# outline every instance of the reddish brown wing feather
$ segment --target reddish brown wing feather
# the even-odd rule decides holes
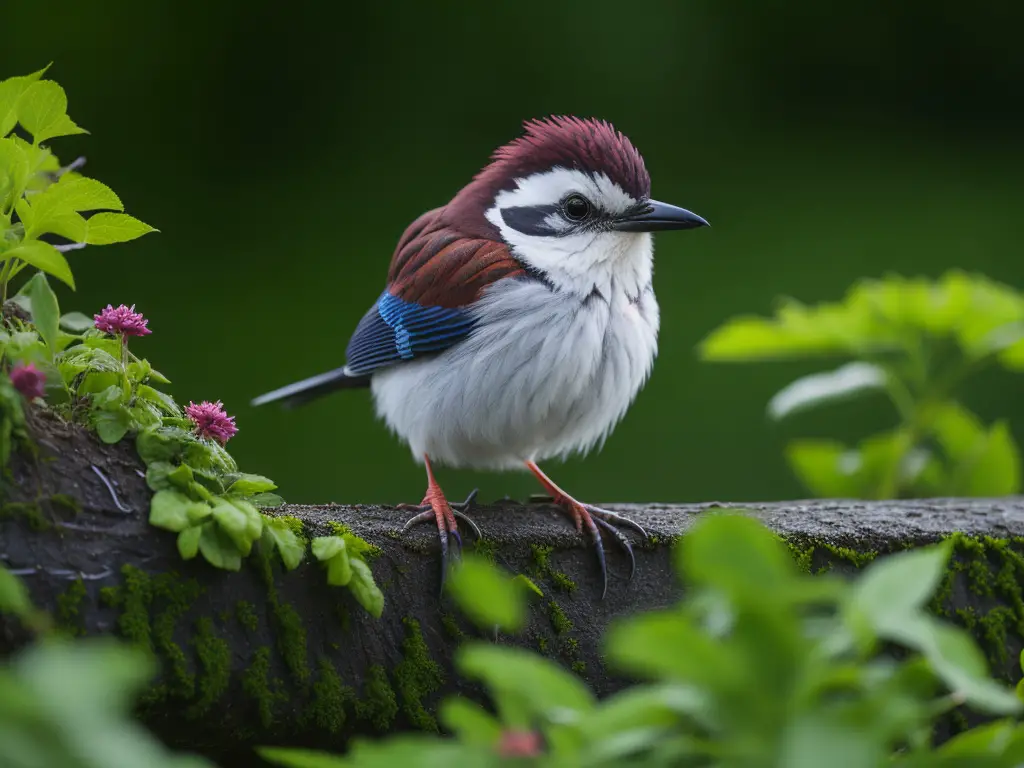
[[[452,308],[465,306],[477,300],[485,287],[500,279],[526,275],[525,269],[510,253],[506,245],[493,240],[463,235],[443,221],[443,209],[435,209],[421,216],[411,224],[401,238],[391,263],[388,278],[388,289],[391,294],[406,301],[427,305]]]

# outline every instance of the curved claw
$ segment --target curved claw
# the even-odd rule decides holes
[[[610,523],[598,516],[593,516],[593,521],[617,540],[629,556],[631,567],[629,578],[631,580],[635,574],[636,566],[635,557],[632,545],[629,540],[622,531],[616,528]]]
[[[629,528],[638,533],[646,539],[649,538],[647,533],[643,527],[631,519],[614,512],[596,507],[588,504],[581,505],[593,516],[613,525],[622,525]]]
[[[598,523],[608,525],[602,521],[594,517],[584,511],[582,518],[583,523],[587,528],[590,533],[598,558],[602,579],[603,586],[601,598],[603,600],[607,593],[608,584],[606,558],[601,535]]]
[[[475,502],[479,489],[474,489],[463,502],[449,504],[454,516],[459,520],[463,521],[473,532],[477,539],[483,539],[481,530],[477,524],[468,516],[467,512],[471,509]]]
[[[404,507],[399,505],[398,509],[421,509],[427,507],[423,511],[411,518],[404,524],[402,531],[405,532],[415,525],[421,523],[435,520],[435,515],[430,505],[406,505]]]

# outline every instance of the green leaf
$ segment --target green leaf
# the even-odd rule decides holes
[[[202,525],[202,530],[199,541],[199,550],[210,564],[221,569],[232,571],[240,571],[241,563],[241,556],[233,538],[228,535],[218,523],[211,521]]]
[[[80,312],[74,311],[62,315],[60,319],[60,326],[65,330],[71,333],[80,334],[94,327],[94,322],[93,318]]]
[[[778,593],[791,586],[798,573],[790,553],[762,524],[748,516],[731,513],[716,513],[701,518],[682,539],[680,546],[675,549],[676,570],[687,583],[709,585],[724,591],[732,597],[748,596],[760,599],[764,591]]]
[[[17,109],[18,101],[26,89],[41,78],[48,67],[29,75],[12,77],[0,82],[0,136],[6,136],[15,126],[18,120]]]
[[[146,478],[148,487],[155,492],[158,491],[171,488],[172,484],[169,478],[170,473],[174,470],[174,466],[168,462],[164,461],[157,461],[148,465],[146,469]]]
[[[438,719],[447,731],[453,733],[459,742],[491,748],[498,744],[503,730],[501,723],[479,704],[464,698],[451,697],[441,702],[438,712]]]
[[[183,559],[188,560],[193,559],[198,553],[200,540],[204,526],[200,525],[195,525],[180,532],[177,538],[177,546],[179,553]]]
[[[984,655],[975,643],[973,637],[960,627],[942,622],[920,610],[889,627],[884,637],[920,651],[926,658],[935,672],[951,690],[963,696],[968,705],[979,711],[997,715],[1016,714],[1022,710],[1022,704],[1011,690],[990,679]]]
[[[250,502],[259,508],[266,509],[280,507],[286,502],[280,495],[272,493],[258,493],[248,498]]]
[[[30,219],[31,223],[27,229],[28,237],[46,231],[50,222],[74,213],[105,210],[122,211],[123,205],[117,195],[106,185],[94,179],[82,176],[71,176],[65,175],[57,182],[32,198]],[[87,233],[92,220],[87,221]]]
[[[56,296],[43,273],[37,273],[28,282],[28,291],[32,304],[32,319],[40,335],[51,351],[51,355],[56,355],[60,316],[58,301]]]
[[[982,448],[973,457],[964,479],[963,496],[1006,496],[1018,494],[1021,487],[1021,453],[1005,420],[994,423],[988,432]]]
[[[312,540],[311,545],[312,553],[317,560],[322,562],[327,561],[338,554],[344,552],[346,547],[345,542],[340,536],[331,536],[317,537]]]
[[[780,420],[794,414],[826,404],[849,399],[864,394],[884,390],[887,383],[887,375],[884,370],[875,365],[862,362],[852,362],[832,371],[809,375],[796,380],[778,392],[770,401],[768,407],[769,416],[775,420]]]
[[[877,768],[886,764],[889,757],[889,747],[885,732],[867,728],[849,716],[844,717],[834,710],[821,709],[801,712],[790,720],[788,726],[780,735],[778,766],[819,766],[823,755],[831,754],[842,755],[841,764],[845,768]]]
[[[277,486],[272,480],[260,475],[244,473],[233,473],[225,479],[229,483],[227,492],[247,496],[253,494],[276,490]]]
[[[12,196],[17,195],[25,188],[30,172],[28,157],[22,148],[14,140],[7,138],[0,138],[0,210],[5,211],[13,207]],[[0,113],[4,107],[0,103]],[[0,91],[4,84],[0,83]],[[2,121],[2,114],[0,114],[0,121]]]
[[[90,415],[90,419],[100,438],[104,443],[113,444],[120,441],[132,427],[132,421],[129,412],[123,408],[118,408],[114,410],[95,410]]]
[[[494,692],[519,696],[530,705],[531,710],[539,716],[557,718],[560,722],[570,715],[585,716],[595,708],[595,698],[583,682],[556,662],[521,648],[495,646],[478,641],[461,645],[456,652],[456,666],[465,677],[481,681]]]
[[[373,618],[381,618],[384,606],[384,596],[374,580],[370,567],[364,560],[357,558],[346,558],[350,561],[351,577],[349,587],[358,602]]]
[[[276,518],[264,517],[264,536],[279,553],[287,569],[292,571],[302,562],[305,552],[305,542],[284,522]]]
[[[219,497],[212,502],[213,518],[233,542],[242,556],[248,556],[253,543],[258,536],[253,536],[249,518],[244,509],[237,504]],[[262,521],[259,526],[262,528]]]
[[[152,404],[167,415],[173,415],[180,414],[181,411],[174,399],[170,396],[146,384],[140,384],[136,389],[136,396],[141,399]]]
[[[23,91],[17,103],[18,121],[32,134],[35,145],[56,137],[87,132],[75,124],[66,114],[67,99],[63,88],[53,81],[40,81],[34,83]]]
[[[98,213],[90,217],[87,222],[88,228],[84,242],[94,245],[103,245],[130,241],[149,233],[159,231],[129,215],[121,213]]]
[[[23,617],[28,616],[34,611],[28,592],[23,583],[19,578],[12,574],[2,566],[0,566],[0,614],[8,613]]]
[[[789,442],[785,450],[786,459],[797,478],[814,496],[822,498],[857,498],[861,492],[861,486],[857,473],[859,458],[856,453],[838,441],[821,439],[802,439]]]
[[[183,493],[173,490],[161,490],[156,492],[151,501],[149,521],[151,525],[174,532],[181,532],[191,525],[189,510],[191,506],[203,502],[195,502]]]
[[[506,631],[514,632],[522,629],[526,620],[526,605],[520,590],[509,575],[502,572],[485,560],[467,553],[459,567],[455,569],[447,583],[447,587],[460,608],[476,623],[483,628],[488,628],[496,625]]]
[[[184,451],[186,446],[192,439],[190,433],[179,427],[172,427],[164,426],[144,430],[139,433],[136,442],[137,451],[144,462],[148,464],[157,461],[171,461],[178,458]]]
[[[950,543],[945,543],[898,553],[877,559],[868,566],[857,581],[849,597],[846,609],[848,615],[854,614],[864,617],[878,636],[885,636],[922,609],[934,593],[945,572],[951,551]]]
[[[349,758],[331,754],[326,752],[299,748],[272,748],[262,747],[255,750],[266,761],[288,768],[351,768],[355,764]],[[379,766],[383,767],[386,763],[380,762]]]
[[[73,276],[66,258],[50,244],[37,240],[25,240],[20,244],[2,254],[4,259],[19,259],[61,280],[73,289],[75,288]]]

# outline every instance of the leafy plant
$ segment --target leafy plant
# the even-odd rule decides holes
[[[1024,294],[981,276],[952,271],[935,281],[890,276],[880,280],[865,280],[852,287],[841,302],[807,306],[793,300],[783,300],[772,318],[737,316],[710,334],[700,346],[701,357],[706,361],[739,362],[834,357],[848,360],[837,369],[800,378],[779,392],[769,403],[768,414],[776,420],[838,400],[882,392],[890,399],[900,422],[893,430],[866,437],[855,447],[833,440],[806,439],[790,442],[785,451],[790,467],[813,494],[829,497],[976,496],[1014,494],[1021,488],[1021,454],[1004,420],[987,426],[956,398],[964,382],[987,365],[997,364],[1012,372],[1024,372]]]
[[[1016,766],[1024,759],[1024,728],[1010,718],[1022,709],[1015,693],[990,679],[981,653],[967,632],[928,613],[925,606],[946,569],[951,547],[941,544],[880,558],[851,582],[837,576],[801,574],[783,542],[751,518],[736,514],[713,514],[699,520],[675,551],[675,568],[688,590],[679,605],[617,621],[605,636],[604,649],[611,670],[645,681],[599,701],[583,682],[556,662],[520,648],[469,641],[457,651],[456,666],[463,676],[483,684],[494,705],[493,712],[458,696],[442,702],[439,718],[452,736],[409,735],[378,741],[356,740],[347,756],[278,748],[261,749],[263,758],[290,768],[400,765],[498,765],[516,757],[538,766],[816,766],[837,762],[852,768],[972,766]],[[474,590],[468,580],[456,593],[482,628],[516,621],[525,591],[508,588],[512,580],[493,573],[471,601],[463,599]],[[961,704],[1004,719],[967,731],[938,747],[932,743],[935,719]],[[898,644],[908,652],[898,657],[880,652],[884,644]],[[477,560],[471,567],[476,574],[491,567]]]
[[[44,70],[0,82],[0,298],[6,300],[8,282],[28,266],[39,268],[12,299],[32,320],[26,321],[13,312],[5,313],[0,338],[0,362],[9,369],[9,376],[0,376],[0,466],[6,466],[15,439],[25,439],[24,400],[42,404],[66,419],[92,429],[103,443],[114,444],[131,437],[146,468],[146,481],[154,492],[149,515],[151,524],[176,533],[179,552],[186,560],[201,554],[214,567],[236,571],[257,544],[277,553],[290,571],[304,559],[306,540],[284,523],[259,511],[283,504],[274,483],[266,477],[241,472],[224,445],[238,430],[219,402],[191,403],[183,409],[162,387],[171,383],[146,360],[136,355],[129,339],[150,335],[147,319],[133,307],[110,305],[92,317],[78,312],[63,314],[44,272],[75,286],[63,252],[72,246],[106,244],[134,239],[154,229],[125,214],[117,196],[106,186],[77,172],[80,162],[64,168],[44,143],[55,137],[85,132],[66,115],[67,98],[58,84],[41,79]],[[369,612],[379,617],[384,601],[362,556],[367,543],[349,533],[347,539],[351,576],[345,583]],[[57,247],[39,238],[55,236],[73,242]],[[31,135],[32,143],[12,133],[18,124]]]
[[[384,603],[383,594],[374,582],[366,557],[371,550],[371,545],[348,530],[340,534],[314,538],[311,543],[311,549],[314,557],[326,567],[328,585],[348,587],[361,605],[374,617],[379,618],[382,614]]]
[[[104,245],[132,240],[155,230],[150,226],[123,212],[124,207],[117,195],[105,185],[78,172],[83,160],[64,167],[47,145],[52,138],[87,133],[67,115],[67,100],[64,90],[54,81],[41,79],[48,67],[34,73],[0,81],[0,303],[6,300],[9,282],[29,265],[58,278],[74,289],[73,275],[63,252],[70,249],[56,246],[41,238],[54,236],[76,245]],[[18,125],[30,137],[30,141],[17,134]]]

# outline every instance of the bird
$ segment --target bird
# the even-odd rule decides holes
[[[554,482],[539,466],[543,461],[587,454],[602,447],[649,378],[658,351],[659,309],[653,287],[653,232],[709,227],[707,220],[689,210],[652,199],[650,177],[641,154],[624,134],[604,119],[553,115],[524,121],[522,134],[496,149],[484,167],[444,205],[425,212],[408,225],[393,252],[384,289],[355,327],[346,347],[344,365],[263,394],[252,401],[253,406],[276,402],[292,408],[341,389],[370,388],[378,418],[409,447],[414,460],[426,469],[427,489],[420,505],[399,505],[416,513],[403,528],[434,521],[440,538],[442,591],[451,561],[461,558],[460,520],[479,537],[481,532],[469,514],[476,490],[463,502],[449,502],[434,474],[435,466],[501,471],[528,470],[595,548],[605,597],[609,579],[602,535],[610,536],[627,552],[634,575],[635,559],[627,528],[646,538],[644,528],[628,517],[578,500]]]

